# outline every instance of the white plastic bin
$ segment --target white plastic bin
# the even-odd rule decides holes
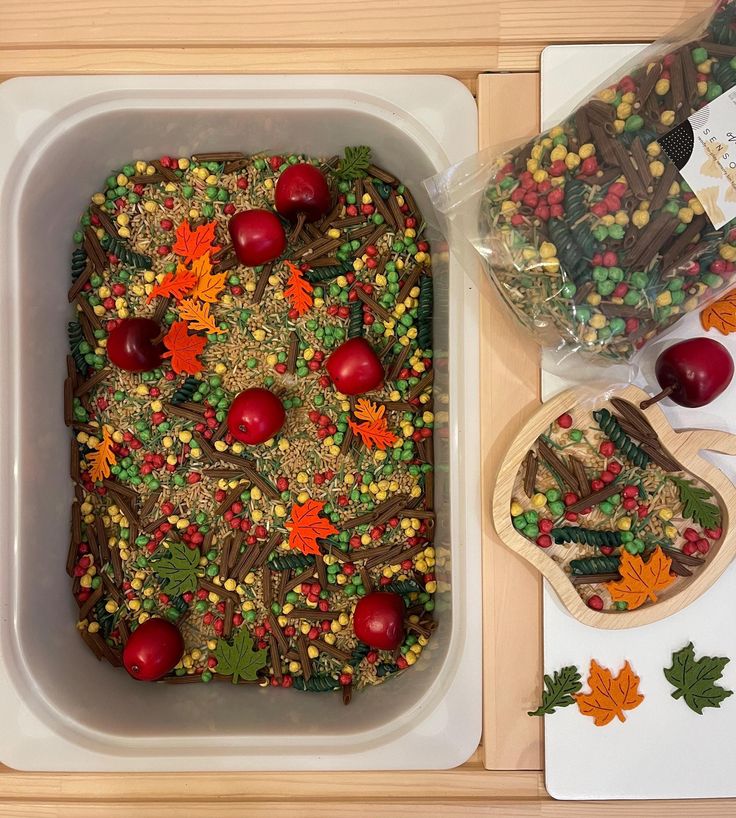
[[[447,408],[450,420],[436,441],[437,549],[447,563],[437,601],[438,630],[416,666],[398,678],[356,696],[346,709],[335,695],[224,685],[176,686],[141,684],[103,662],[98,663],[75,631],[76,607],[65,571],[72,487],[68,474],[69,431],[64,427],[62,405],[71,237],[88,197],[109,173],[131,159],[209,150],[292,151],[331,155],[348,145],[371,144],[376,162],[409,184],[429,223],[434,218],[420,181],[476,150],[476,107],[463,85],[444,76],[116,76],[112,77],[42,77],[12,80],[0,86],[0,268],[3,296],[0,300],[0,432],[3,442],[0,475],[0,762],[27,770],[180,770],[449,768],[465,761],[478,744],[481,719],[481,593],[477,359],[478,333],[477,292],[456,261],[435,244],[436,411]]]

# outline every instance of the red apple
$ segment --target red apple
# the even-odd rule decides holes
[[[277,216],[271,211],[259,209],[253,209],[236,213],[229,221],[228,228],[236,255],[240,263],[246,266],[256,266],[265,264],[278,258],[286,248],[286,239],[283,227]]]
[[[382,650],[395,650],[404,640],[404,621],[406,614],[406,608],[401,596],[395,593],[378,591],[367,594],[359,600],[354,611],[353,624],[355,634],[357,638],[371,647]]]
[[[143,681],[154,681],[171,672],[180,660],[184,652],[184,642],[179,630],[172,622],[159,618],[153,618],[145,621],[132,633],[123,651],[123,663],[127,671],[133,678]]]
[[[251,445],[262,443],[271,438],[281,429],[285,421],[285,409],[279,398],[270,391],[264,388],[254,387],[245,390],[238,394],[230,406],[227,417],[228,429],[236,440]]]
[[[110,361],[119,368],[131,372],[143,372],[153,370],[161,364],[164,348],[161,342],[155,344],[151,342],[161,334],[161,328],[157,322],[147,318],[127,318],[122,320],[108,336],[107,351]]]
[[[334,350],[327,360],[326,369],[336,388],[345,395],[357,395],[376,389],[382,384],[384,377],[384,371],[380,360],[370,344],[363,338],[358,337],[347,340]]]
[[[310,222],[315,221],[329,212],[331,205],[331,197],[328,185],[324,175],[319,169],[309,163],[299,163],[290,166],[280,175],[275,188],[275,207],[279,213],[292,221],[296,221],[299,215],[303,213],[305,221]]]

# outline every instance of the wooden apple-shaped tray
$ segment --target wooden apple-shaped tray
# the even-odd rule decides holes
[[[517,435],[500,467],[493,500],[495,530],[504,543],[529,561],[547,578],[570,613],[584,624],[604,628],[626,628],[651,623],[680,610],[697,598],[719,577],[734,556],[736,537],[730,528],[728,510],[736,505],[736,487],[719,469],[698,456],[704,450],[736,455],[736,435],[719,431],[693,430],[675,432],[657,404],[642,411],[639,404],[650,396],[634,385],[619,389],[574,388],[545,403]]]

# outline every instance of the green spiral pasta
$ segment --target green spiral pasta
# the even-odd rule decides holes
[[[432,325],[433,303],[433,281],[431,276],[425,275],[420,278],[420,291],[417,317],[418,325],[418,334],[417,336],[419,347],[423,349],[428,349],[432,347]]]
[[[612,573],[618,571],[619,565],[619,557],[615,556],[601,556],[581,559],[571,560],[569,565],[573,575],[587,575],[603,573]]]
[[[73,283],[77,280],[86,267],[87,257],[86,251],[81,247],[75,249],[72,254],[71,265],[71,276]]]
[[[186,402],[191,401],[201,382],[200,380],[193,376],[188,376],[175,392],[171,399],[171,403],[177,405]]]
[[[353,262],[348,260],[339,262],[337,265],[313,268],[302,274],[309,283],[318,284],[329,281],[337,277],[353,271]]]
[[[363,333],[363,306],[361,301],[357,300],[351,303],[348,326],[348,337],[353,338],[362,337]]]
[[[412,580],[407,580],[403,581],[395,581],[381,587],[381,590],[396,593],[402,595],[406,595],[412,593],[421,593],[422,589],[418,584]]]
[[[136,252],[130,249],[122,240],[112,237],[108,237],[109,241],[103,243],[107,252],[115,255],[123,264],[137,269],[150,270],[152,266],[152,258]]]
[[[621,532],[617,531],[588,529],[582,527],[570,526],[551,529],[551,536],[556,543],[564,543],[569,542],[585,544],[597,547],[605,546],[608,547],[619,547],[622,543]]]
[[[548,226],[550,238],[557,250],[557,256],[562,264],[563,268],[576,284],[580,283],[591,273],[584,257],[584,252],[565,223],[559,219],[551,219]]]
[[[651,462],[649,455],[633,442],[623,430],[616,419],[606,408],[593,411],[593,416],[601,429],[611,441],[619,452],[636,466],[643,469]]]
[[[313,692],[329,692],[341,689],[339,680],[327,674],[322,675],[312,675],[308,681],[302,676],[296,676],[293,680],[293,687],[298,690]]]
[[[381,662],[376,667],[376,676],[381,677],[388,675],[398,672],[399,668],[397,664],[393,663],[385,663]]]
[[[588,210],[588,204],[586,200],[586,194],[590,189],[586,184],[576,179],[572,179],[565,185],[565,203],[566,223],[570,225],[571,234],[582,250],[587,259],[591,259],[598,249],[598,243],[592,233],[588,222],[584,220]]]
[[[81,375],[86,376],[89,366],[86,361],[83,353],[79,347],[85,340],[80,323],[76,321],[68,322],[67,332],[71,354],[74,360],[76,368]]]
[[[298,553],[292,554],[279,554],[268,559],[268,565],[272,570],[279,571],[302,569],[314,564],[314,556]]]

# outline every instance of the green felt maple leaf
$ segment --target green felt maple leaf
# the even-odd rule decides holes
[[[366,146],[357,146],[353,147],[345,147],[344,156],[340,160],[335,174],[341,179],[346,180],[355,180],[366,176],[371,162],[371,149]]]
[[[672,666],[663,670],[666,679],[677,689],[670,694],[676,699],[683,698],[686,704],[697,713],[702,715],[704,707],[720,707],[720,703],[726,698],[731,696],[733,692],[713,683],[721,678],[724,667],[730,660],[724,657],[711,657],[705,656],[696,661],[695,657],[693,643],[672,654]]]
[[[703,528],[717,528],[720,524],[721,513],[719,508],[714,502],[707,502],[714,496],[708,490],[682,478],[670,477],[670,479],[678,488],[680,499],[683,504],[683,517],[692,519]]]
[[[154,572],[165,584],[167,595],[176,596],[188,592],[194,593],[197,589],[197,570],[200,559],[200,553],[198,549],[191,549],[183,543],[170,543],[167,555],[160,558],[152,564]]]
[[[214,655],[217,660],[217,673],[223,675],[232,675],[232,680],[235,685],[240,677],[245,680],[254,681],[257,677],[257,672],[265,666],[267,653],[266,649],[253,650],[254,641],[244,625],[230,642],[222,638],[218,640]]]
[[[527,712],[531,716],[541,716],[554,713],[558,707],[566,707],[575,703],[572,694],[579,692],[582,688],[581,678],[577,668],[573,666],[565,666],[560,670],[554,672],[552,676],[544,675],[545,689],[542,694],[542,702],[536,710]]]

